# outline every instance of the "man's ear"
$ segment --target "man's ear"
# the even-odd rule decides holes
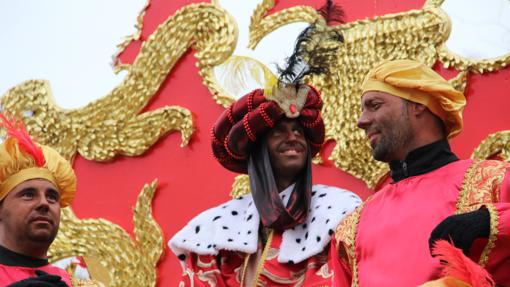
[[[410,107],[410,111],[413,115],[418,116],[419,116],[427,112],[428,110],[428,109],[425,105],[413,102],[412,101]]]

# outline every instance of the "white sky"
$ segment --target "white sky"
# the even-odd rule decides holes
[[[53,96],[59,106],[68,109],[81,107],[94,100],[103,97],[123,80],[125,73],[115,75],[111,66],[112,57],[117,50],[116,45],[122,42],[124,37],[133,34],[137,16],[147,0],[10,0],[0,0],[0,69],[0,95],[21,82],[31,79],[45,79],[50,81]],[[491,58],[510,53],[510,0],[445,0],[443,7],[452,18],[453,26],[451,36],[446,45],[454,52],[465,57],[478,59]],[[261,0],[243,0],[243,5],[239,5],[239,0],[218,0],[219,4],[230,12],[237,20],[240,34],[238,44],[234,55],[248,56],[259,60],[276,73],[275,64],[282,65],[286,57],[291,54],[296,36],[308,25],[304,23],[293,24],[280,28],[262,40],[254,51],[247,48],[249,23],[252,11]],[[254,83],[249,83],[245,90],[250,90],[256,87]]]
[[[472,59],[485,59],[498,57],[510,53],[510,0],[445,0],[441,8],[446,11],[450,17],[452,22],[452,31],[450,36],[445,45],[455,53],[464,57]]]
[[[124,37],[133,33],[137,16],[145,4],[145,0],[72,0],[0,0],[0,40],[0,96],[10,88],[26,80],[33,79],[42,79],[49,80],[53,94],[58,105],[64,108],[74,108],[83,106],[95,99],[103,97],[123,79],[124,74],[115,75],[111,66],[113,56],[117,50],[116,45],[122,42]]]

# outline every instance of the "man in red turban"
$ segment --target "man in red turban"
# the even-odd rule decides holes
[[[76,177],[71,164],[50,147],[36,144],[25,131],[23,126],[7,120],[1,113],[2,126],[7,129],[7,137],[0,147],[0,286],[16,287],[35,286],[61,287],[72,286],[69,273],[48,263],[47,252],[57,233],[59,227],[61,207],[67,207],[72,201],[76,191]]]
[[[319,152],[325,136],[324,124],[321,115],[322,102],[318,92],[312,87],[305,85],[277,85],[268,96],[262,89],[256,90],[241,98],[224,112],[213,127],[212,136],[212,146],[215,157],[228,170],[249,174],[251,193],[240,197],[206,211],[194,218],[168,242],[170,247],[180,260],[184,269],[183,286],[253,286],[258,282],[266,286],[331,285],[328,246],[336,225],[362,201],[358,196],[346,190],[322,185],[312,185],[311,158]]]

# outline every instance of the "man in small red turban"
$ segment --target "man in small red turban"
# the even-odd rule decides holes
[[[258,282],[266,286],[293,286],[299,283],[305,286],[331,285],[328,248],[335,226],[362,201],[353,193],[339,188],[312,184],[311,158],[319,152],[325,136],[325,131],[321,114],[322,102],[317,90],[307,85],[277,85],[270,94],[261,89],[255,90],[239,99],[221,114],[212,131],[212,146],[214,154],[219,163],[229,170],[249,175],[251,193],[239,197],[202,213],[193,219],[173,237],[169,244],[171,248],[181,261],[185,274],[183,278],[184,286],[215,286],[242,286],[253,286]]]
[[[16,287],[37,286],[54,286],[59,287],[72,286],[70,277],[66,271],[51,265],[48,261],[47,252],[56,235],[59,228],[61,207],[65,207],[71,204],[76,192],[76,176],[72,168],[71,164],[50,147],[34,143],[21,124],[9,120],[0,113],[0,123],[7,131],[7,137],[4,142],[0,144],[0,286]]]

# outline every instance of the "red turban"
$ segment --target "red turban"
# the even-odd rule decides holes
[[[275,87],[271,95],[264,95],[264,90],[257,89],[242,97],[223,112],[212,129],[212,149],[217,160],[227,169],[239,173],[247,173],[247,161],[254,144],[258,139],[263,137],[279,120],[285,117],[290,118],[296,118],[303,128],[310,147],[311,156],[317,155],[325,138],[325,129],[321,114],[322,102],[319,92],[311,86],[303,85],[297,89],[293,86],[281,87]]]

